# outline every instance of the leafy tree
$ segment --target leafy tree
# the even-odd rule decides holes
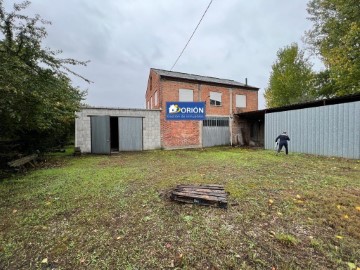
[[[332,96],[336,96],[360,92],[360,0],[311,0],[308,4],[308,13],[311,15],[309,19],[313,22],[313,26],[312,30],[306,33],[306,42],[310,44],[314,52],[321,56],[327,70],[319,76],[323,79],[325,74],[328,78],[328,83],[324,84],[328,90],[321,90],[318,96],[321,96],[321,92],[326,92]]]
[[[314,89],[314,74],[311,69],[311,66],[307,59],[305,59],[303,51],[299,50],[298,45],[296,43],[279,50],[277,53],[277,60],[272,66],[272,72],[271,72],[268,86],[265,92],[265,96],[267,107],[276,107],[307,101],[313,99]]]
[[[315,74],[314,87],[314,96],[317,98],[330,98],[336,95],[337,90],[335,84],[333,80],[330,76],[330,70],[326,69]]]
[[[44,25],[51,23],[41,19],[39,15],[31,17],[20,14],[20,12],[29,6],[31,2],[27,1],[14,5],[14,9],[9,13],[5,11],[2,0],[0,1],[0,117],[0,138],[12,138],[22,142],[25,150],[44,149],[59,143],[68,136],[74,122],[74,112],[78,109],[86,93],[78,88],[72,86],[69,74],[77,76],[88,82],[88,80],[69,69],[67,65],[86,65],[86,63],[72,59],[62,59],[56,57],[62,51],[53,51],[42,46],[42,41],[47,35]]]

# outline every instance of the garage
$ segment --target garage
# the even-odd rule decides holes
[[[126,151],[139,151],[143,150],[143,117],[111,117],[106,115],[104,116],[91,116],[91,152],[95,154],[106,154],[111,152]]]
[[[109,108],[91,108],[87,107],[76,113],[75,130],[75,146],[80,148],[82,153],[105,154],[127,151],[138,151],[156,149],[160,149],[160,110],[131,109]]]

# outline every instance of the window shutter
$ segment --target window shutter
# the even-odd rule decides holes
[[[158,93],[156,90],[155,95],[155,106],[159,105],[158,104]]]
[[[216,92],[210,92],[210,99],[213,100],[220,102],[221,102],[222,93]]]
[[[193,100],[193,90],[183,89],[179,89],[179,101],[190,102],[194,101]]]
[[[246,95],[236,95],[236,107],[239,108],[246,108]]]

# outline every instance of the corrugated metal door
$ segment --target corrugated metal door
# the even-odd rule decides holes
[[[142,118],[132,117],[119,117],[119,151],[141,151],[143,148],[143,120]]]
[[[222,145],[229,145],[230,143],[230,135],[229,120],[228,118],[218,117],[214,117],[212,118],[207,118],[207,119],[203,121],[202,136],[202,143],[203,147],[208,147]]]
[[[95,154],[110,154],[110,116],[91,116],[91,152]]]

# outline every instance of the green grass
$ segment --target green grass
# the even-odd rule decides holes
[[[154,151],[134,153],[123,153],[112,156],[89,156],[75,157],[65,154],[52,156],[48,162],[38,169],[0,181],[0,269],[272,269],[348,269],[353,266],[360,267],[360,197],[360,161],[298,154],[282,155],[277,156],[271,151],[231,148],[224,147],[195,150]],[[178,184],[198,184],[203,183],[224,184],[229,194],[229,206],[227,210],[215,208],[179,204],[168,200],[169,191]]]

